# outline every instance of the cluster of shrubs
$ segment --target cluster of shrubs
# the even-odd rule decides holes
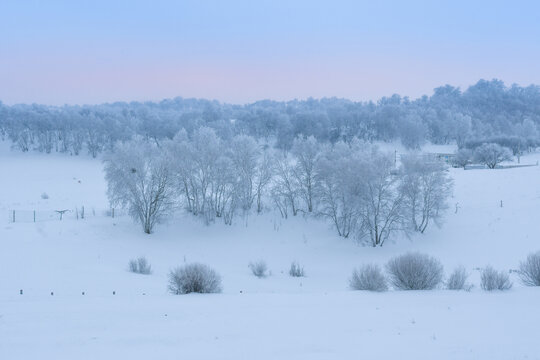
[[[130,260],[128,265],[129,269],[130,272],[147,275],[151,274],[151,266],[148,261],[145,257],[138,257],[140,258]]]
[[[366,264],[354,270],[349,282],[350,287],[355,290],[365,290],[381,292],[388,290],[390,284],[395,290],[432,290],[443,284],[444,270],[439,260],[428,255],[419,253],[409,253],[391,258],[385,266],[387,274],[386,276],[380,266],[375,264]],[[222,291],[221,278],[217,272],[208,266],[200,263],[192,263],[172,269],[169,274],[169,291],[174,294],[201,293],[217,293]],[[525,261],[521,262],[517,272],[524,285],[531,286],[540,286],[540,251],[529,255]],[[513,285],[507,273],[495,270],[490,266],[486,266],[481,273],[481,289],[488,291],[510,289]],[[468,291],[473,287],[467,281],[469,275],[464,267],[458,267],[450,274],[445,283],[445,287],[450,290],[464,290]],[[130,271],[143,274],[151,274],[151,267],[146,258],[142,257],[129,262]],[[269,275],[268,267],[264,261],[250,262],[249,267],[254,275],[261,278]],[[288,274],[293,277],[300,277],[305,276],[303,267],[293,261]]]
[[[205,264],[195,263],[191,263],[176,268],[170,271],[168,290],[174,294],[203,293],[218,293],[222,291],[221,278],[217,272]],[[151,266],[145,257],[138,257],[140,258],[130,260],[128,266],[130,272],[141,274],[151,274]],[[271,274],[265,261],[261,260],[249,263],[249,267],[254,275],[260,278],[266,277]],[[292,262],[289,272],[289,275],[293,277],[301,277],[305,276],[303,267],[296,262]]]
[[[263,259],[258,261],[249,263],[248,267],[249,267],[253,275],[259,278],[265,278],[271,274],[265,261]],[[305,273],[304,268],[298,262],[294,261],[291,263],[288,274],[292,277],[304,277]]]
[[[440,261],[427,255],[419,253],[409,253],[390,259],[386,265],[387,277],[379,266],[374,264],[368,264],[354,270],[349,283],[350,287],[355,290],[386,291],[389,283],[395,290],[430,290],[439,287],[443,282],[444,271]],[[510,289],[513,285],[507,273],[503,271],[498,271],[488,265],[481,272],[481,289],[488,291]],[[540,286],[540,251],[529,255],[520,265],[520,269],[517,272],[522,282],[529,286]],[[469,291],[473,286],[467,282],[468,274],[464,267],[457,267],[450,275],[445,283],[447,290],[464,290]]]

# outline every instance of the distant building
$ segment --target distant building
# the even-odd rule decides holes
[[[429,153],[426,155],[432,156],[437,159],[443,161],[448,164],[451,164],[455,158],[455,154],[453,153]]]

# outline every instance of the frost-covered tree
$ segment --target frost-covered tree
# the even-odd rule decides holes
[[[403,197],[403,209],[405,213],[405,221],[410,222],[410,228],[423,234],[431,221],[438,223],[442,217],[444,211],[447,207],[447,200],[451,193],[452,187],[452,181],[448,175],[445,164],[433,158],[414,154],[415,155],[402,156],[400,191]]]
[[[305,138],[299,137],[294,140],[292,149],[292,153],[295,157],[296,161],[296,165],[294,168],[294,173],[299,189],[299,193],[306,207],[307,212],[311,213],[314,209],[315,195],[315,183],[317,164],[320,154],[320,145],[316,139],[312,136]]]
[[[493,169],[503,161],[508,161],[512,159],[512,154],[508,148],[503,147],[495,143],[486,143],[475,149],[474,154],[474,160],[479,163],[486,165],[489,169]]]
[[[369,237],[370,244],[374,247],[378,246],[382,246],[394,231],[401,229],[403,216],[403,196],[399,189],[400,174],[395,170],[393,157],[389,155],[373,149],[369,155],[359,163],[362,169],[364,179],[362,185],[359,196],[359,212],[361,227],[361,231],[360,235]]]
[[[257,174],[262,175],[258,170],[259,163],[260,151],[258,144],[251,136],[245,135],[236,135],[233,139],[230,145],[230,154],[235,174],[237,178],[238,200],[242,209],[246,210],[250,210],[257,194],[257,190],[263,190],[260,186],[264,183],[264,179],[257,179]],[[256,183],[258,180],[262,180],[262,182]]]
[[[453,160],[453,164],[456,166],[462,167],[465,169],[466,165],[470,164],[473,159],[473,155],[474,155],[472,150],[467,148],[460,148],[455,154],[455,156]]]
[[[427,131],[426,126],[421,117],[417,114],[410,114],[403,119],[400,123],[399,128],[400,138],[402,143],[406,148],[411,149],[419,149],[425,143]]]
[[[317,176],[317,192],[319,204],[317,211],[318,215],[330,220],[334,226],[339,236],[347,238],[355,232],[359,219],[359,197],[363,180],[363,173],[358,167],[361,162],[360,159],[366,154],[362,150],[359,142],[355,139],[350,145],[343,142],[338,142],[332,147],[328,146],[323,149],[318,165]]]
[[[271,189],[271,197],[276,207],[284,218],[288,217],[289,209],[294,217],[297,215],[299,208],[298,204],[299,202],[300,187],[296,176],[295,175],[295,168],[290,157],[285,154],[277,154],[274,159],[273,164],[274,180]]]
[[[107,155],[104,161],[105,177],[108,183],[107,195],[112,206],[126,207],[132,217],[141,224],[145,233],[150,234],[155,226],[171,209],[173,205],[173,185],[168,162],[164,152],[156,146],[141,139],[137,139],[126,143],[117,145],[115,152]]]
[[[275,155],[272,154],[270,150],[264,150],[257,160],[256,170],[255,177],[255,192],[257,209],[257,213],[261,213],[263,209],[263,198],[271,182],[274,175],[273,171],[274,167],[274,163]]]

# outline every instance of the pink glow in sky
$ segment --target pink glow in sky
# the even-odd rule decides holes
[[[433,88],[447,83],[464,88],[480,79],[498,78],[509,84],[540,83],[540,48],[537,44],[540,33],[539,6],[533,2],[517,1],[511,6],[495,2],[477,2],[473,5],[460,1],[434,6],[432,2],[414,1],[404,6],[400,2],[388,1],[377,4],[347,1],[337,1],[332,3],[299,1],[294,3],[233,1],[225,5],[221,2],[115,2],[113,7],[106,1],[84,3],[55,1],[15,2],[0,3],[0,101],[9,104],[17,103],[74,104],[140,100],[157,100],[179,96],[208,98],[233,103],[244,103],[267,98],[281,100],[297,98],[338,96],[356,100],[373,100],[396,93],[414,98],[431,93]]]

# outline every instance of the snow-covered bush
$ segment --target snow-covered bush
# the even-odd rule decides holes
[[[377,291],[379,292],[388,290],[387,281],[379,266],[374,264],[366,264],[357,269],[354,269],[351,279],[349,281],[350,288],[354,290],[362,290]]]
[[[296,262],[292,262],[290,267],[289,274],[290,276],[295,277],[303,277],[305,276],[304,269],[300,264]]]
[[[266,262],[262,260],[257,261],[249,263],[248,267],[250,268],[252,272],[256,277],[261,278],[266,277],[268,274],[268,268]]]
[[[198,263],[193,263],[176,268],[169,273],[169,284],[168,288],[171,293],[175,294],[202,293],[216,293],[221,292],[221,278],[218,273],[206,265]]]
[[[129,263],[129,270],[134,273],[143,274],[147,275],[152,273],[151,272],[151,266],[145,257],[138,257],[140,258],[130,260]]]
[[[45,200],[49,199],[49,195],[45,192],[44,191],[41,195],[41,199]]]
[[[540,286],[540,251],[529,254],[526,260],[520,263],[520,268],[519,275],[523,283],[528,286]]]
[[[511,288],[513,284],[510,280],[508,275],[502,271],[498,271],[494,269],[490,266],[488,266],[482,271],[481,278],[481,288],[486,291],[501,290],[507,290]]]
[[[441,283],[443,275],[443,267],[439,260],[425,254],[417,253],[407,253],[393,258],[387,263],[386,267],[389,274],[390,283],[398,290],[430,290],[435,288]]]
[[[468,291],[472,288],[472,284],[466,283],[469,275],[466,270],[463,266],[459,266],[451,273],[446,283],[447,289],[452,290],[464,290]]]

